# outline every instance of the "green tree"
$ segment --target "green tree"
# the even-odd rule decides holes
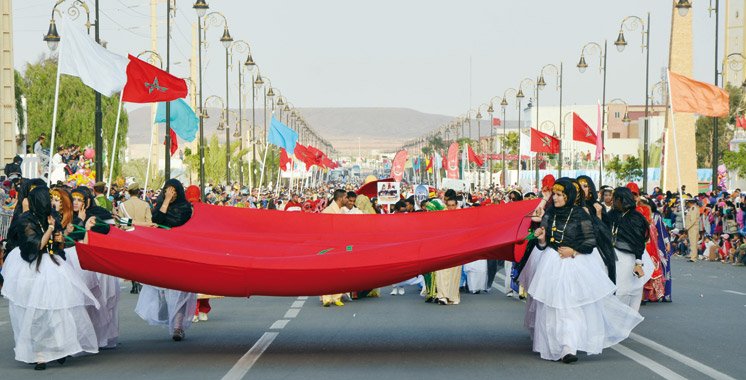
[[[642,179],[642,168],[641,163],[638,157],[634,156],[628,156],[622,165],[620,173],[621,177],[624,181],[638,181]]]
[[[127,164],[123,166],[121,175],[124,177],[134,177],[135,181],[143,187],[146,183],[145,179],[147,172],[147,159],[142,158],[140,159],[130,160]],[[165,181],[163,173],[151,169],[147,188],[154,189],[161,188]]]
[[[746,144],[739,144],[737,153],[730,150],[723,152],[723,163],[725,164],[729,171],[735,171],[737,174],[742,175],[746,174]]]
[[[736,117],[744,113],[744,106],[742,102],[743,93],[741,87],[735,87],[729,84],[725,87],[730,96],[730,111],[728,116],[724,117],[718,118],[718,146],[719,158],[723,158],[723,153],[727,151],[729,142],[732,140],[734,132],[729,126],[735,124]],[[697,163],[700,168],[712,166],[712,156],[713,148],[712,144],[713,126],[713,117],[699,117],[695,124],[696,128],[695,133],[696,145]]]
[[[16,113],[18,124],[17,123],[18,133],[18,139],[17,143],[19,143],[23,140],[25,136],[21,133],[23,130],[24,116],[21,99],[24,93],[22,85],[23,83],[23,78],[18,70],[14,70],[15,88],[15,99]]]
[[[83,147],[94,145],[95,114],[95,100],[94,91],[83,83],[76,77],[63,75],[60,80],[58,112],[55,145],[63,145],[76,144]],[[29,141],[36,139],[42,133],[51,134],[57,64],[55,59],[44,59],[37,63],[27,65],[24,78],[20,81],[20,89],[27,99],[28,111],[28,127]],[[113,140],[119,96],[115,95],[111,97],[102,97],[104,152],[95,152],[107,156],[106,151],[110,150]],[[117,146],[120,153],[125,149],[128,121],[126,112],[123,112],[120,119],[120,127]],[[119,173],[122,160],[116,160],[114,171],[116,177]],[[104,166],[108,166],[108,158]]]
[[[217,135],[212,135],[209,139],[208,143],[205,147],[205,175],[207,183],[216,184],[220,184],[225,183],[225,169],[226,159],[225,144],[220,144]],[[239,158],[246,155],[248,149],[240,150],[238,149],[240,142],[236,141],[231,144],[231,181],[239,182]],[[185,151],[184,160],[189,169],[193,174],[196,179],[199,174],[199,154]],[[267,160],[276,169],[272,172],[276,175],[277,162],[279,162],[279,154],[277,154],[277,159],[273,161],[270,160],[271,152],[268,152]],[[244,179],[247,181],[248,175],[248,162],[244,160],[242,164],[243,166]],[[258,175],[259,171],[255,171],[255,182],[258,182]],[[273,177],[265,177],[265,184],[267,179]]]
[[[614,175],[617,180],[622,179],[623,165],[622,161],[618,155],[614,155],[611,160],[607,161],[605,164],[605,168],[607,172]]]

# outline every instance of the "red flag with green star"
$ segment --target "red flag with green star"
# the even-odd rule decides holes
[[[129,55],[129,63],[126,70],[127,77],[127,81],[122,93],[122,101],[134,103],[149,103],[170,101],[186,97],[188,93],[186,81],[171,74],[133,56]]]

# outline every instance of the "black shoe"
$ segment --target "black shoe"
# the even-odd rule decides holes
[[[46,363],[37,363],[34,368],[34,370],[46,370]]]
[[[567,354],[561,359],[563,363],[568,364],[573,363],[578,361],[578,357],[576,355],[572,354]]]
[[[179,328],[175,328],[172,337],[174,341],[181,341],[185,336],[183,329]]]
[[[57,360],[57,361],[60,365],[64,365],[65,361],[66,363],[66,358],[68,357],[64,357],[62,358]]]

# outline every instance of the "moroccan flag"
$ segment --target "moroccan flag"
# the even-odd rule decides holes
[[[307,170],[315,164],[313,157],[313,155],[309,152],[307,148],[301,144],[296,144],[295,151],[294,149],[294,154],[298,160],[304,163]]]
[[[133,56],[129,55],[129,63],[126,69],[127,81],[124,87],[122,97],[122,101],[134,103],[149,103],[170,101],[186,97],[188,92],[186,81],[171,74]]]
[[[597,137],[593,130],[589,126],[579,115],[573,112],[573,140],[575,141],[584,142],[595,145],[597,141]]]
[[[395,179],[395,181],[399,182],[403,179],[404,169],[408,154],[406,150],[401,150],[396,154],[392,163],[391,172],[389,176]]]
[[[177,136],[174,130],[170,128],[169,127],[170,141],[171,139],[170,151],[170,155],[173,156],[173,155],[178,149],[178,145]],[[164,144],[165,146],[166,142],[164,139]]]
[[[457,142],[453,142],[450,146],[448,150],[446,163],[444,163],[446,171],[447,178],[458,179],[459,177],[459,162],[458,155],[459,147]]]
[[[746,116],[742,116],[744,115],[740,116],[737,116],[736,119],[736,127],[746,129]]]
[[[478,167],[482,167],[484,165],[484,161],[475,153],[470,145],[467,145],[468,149],[468,158],[469,162],[475,163]]]
[[[290,160],[286,150],[284,148],[280,148],[280,167],[283,171],[287,171],[288,165],[290,164]]]
[[[703,116],[720,117],[727,115],[729,112],[729,94],[725,91],[717,86],[702,82],[697,81],[669,70],[669,77],[671,104],[674,112],[696,113]]]
[[[309,153],[309,159],[313,164],[318,166],[322,166],[322,160],[324,156],[324,153],[317,148],[314,147],[310,145],[309,144],[306,148]]]
[[[539,153],[545,153],[554,154],[559,153],[559,139],[547,134],[532,128],[531,131],[531,151]]]
[[[497,118],[493,118],[492,121],[492,126],[501,126],[501,119]]]

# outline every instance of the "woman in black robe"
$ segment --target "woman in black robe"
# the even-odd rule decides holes
[[[619,187],[614,190],[613,197],[613,209],[606,216],[605,221],[611,232],[612,242],[617,258],[617,297],[623,302],[635,310],[639,310],[644,285],[652,275],[654,265],[649,255],[645,250],[645,246],[650,234],[648,222],[644,216],[636,210],[637,203],[632,192],[627,187]]]
[[[158,199],[152,213],[152,220],[154,223],[168,227],[177,227],[183,225],[191,218],[192,212],[192,207],[186,198],[183,186],[177,179],[169,179],[165,184]]]
[[[98,303],[77,274],[60,254],[64,245],[51,212],[50,190],[45,186],[35,188],[26,195],[28,211],[20,213],[16,222],[17,233],[13,238],[14,249],[10,252],[1,272],[6,280],[1,294],[8,299],[11,324],[14,332],[15,348],[15,360],[36,364],[35,369],[46,370],[46,363],[55,360],[62,364],[68,356],[84,352],[94,353],[98,351],[95,332],[86,311],[87,304],[98,308]]]
[[[553,187],[553,205],[548,208],[542,219],[541,226],[534,231],[537,242],[529,260],[521,275],[521,281],[528,289],[530,300],[527,304],[526,325],[531,333],[533,341],[533,350],[546,360],[560,360],[565,363],[578,361],[577,351],[584,351],[590,354],[600,354],[603,349],[626,339],[631,331],[643,319],[639,314],[616,299],[613,294],[616,288],[607,276],[603,261],[598,251],[591,216],[581,207],[575,204],[580,189],[571,178],[559,178]]]
[[[608,275],[612,282],[616,282],[616,257],[611,240],[611,234],[609,229],[603,221],[603,218],[606,213],[605,209],[598,199],[598,194],[593,181],[589,176],[582,175],[577,178],[581,191],[582,200],[580,204],[591,217],[596,238],[597,246],[607,268]]]
[[[185,332],[190,326],[192,322],[192,315],[196,309],[197,299],[196,293],[167,289],[143,284],[135,310],[140,317],[151,325],[167,326],[174,341],[180,341],[185,338]],[[169,179],[165,184],[157,200],[156,205],[152,213],[152,222],[169,228],[181,226],[186,223],[192,216],[192,207],[186,198],[184,189],[181,183],[175,179]]]

